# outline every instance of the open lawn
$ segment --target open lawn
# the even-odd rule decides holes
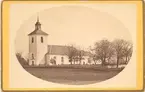
[[[104,71],[92,69],[76,68],[64,68],[48,67],[47,68],[41,67],[42,68],[36,67],[31,68],[33,67],[28,67],[26,68],[25,68],[28,72],[37,77],[48,81],[53,82],[67,84],[87,84],[103,81],[108,79],[118,74],[121,71]]]

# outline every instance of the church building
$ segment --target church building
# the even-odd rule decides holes
[[[69,48],[71,47],[59,45],[49,45],[47,44],[48,34],[45,32],[41,30],[41,24],[39,20],[39,18],[37,18],[37,22],[35,23],[35,27],[34,31],[32,31],[29,35],[28,33],[29,39],[29,65],[36,65],[34,66],[43,65],[55,65],[66,64],[70,64],[69,59],[69,55],[68,57],[69,52]],[[83,51],[84,52],[82,62],[79,64],[87,64],[90,59],[90,53]],[[75,62],[78,63],[80,62]]]

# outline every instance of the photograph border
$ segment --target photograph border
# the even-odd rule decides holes
[[[24,91],[35,91],[33,90],[40,91],[60,91],[77,90],[143,90],[143,1],[139,0],[128,0],[122,1],[124,0],[106,0],[98,1],[100,0],[92,1],[22,1],[14,1],[10,0],[12,1],[3,1],[2,6],[2,89],[6,91],[15,91],[19,90]],[[51,4],[52,3],[57,3],[57,4],[61,3],[65,3],[69,4],[74,3],[78,3],[78,4],[82,3],[86,4],[84,3],[131,3],[136,4],[137,8],[137,42],[137,53],[136,51],[137,59],[137,87],[135,88],[9,88],[9,64],[10,60],[9,53],[9,35],[10,37],[9,30],[9,13],[10,5],[12,4],[20,3],[35,4],[40,4],[47,3]]]

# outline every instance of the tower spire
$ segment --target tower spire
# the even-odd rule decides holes
[[[39,16],[37,16],[37,21],[35,25],[35,29],[39,29],[40,31],[41,27],[41,23],[39,21]]]
[[[37,22],[39,22],[39,15],[37,15]]]

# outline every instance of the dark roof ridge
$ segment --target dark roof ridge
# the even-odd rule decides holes
[[[33,35],[49,35],[41,30],[37,29],[34,30],[34,31],[27,35],[30,35],[28,36]]]

